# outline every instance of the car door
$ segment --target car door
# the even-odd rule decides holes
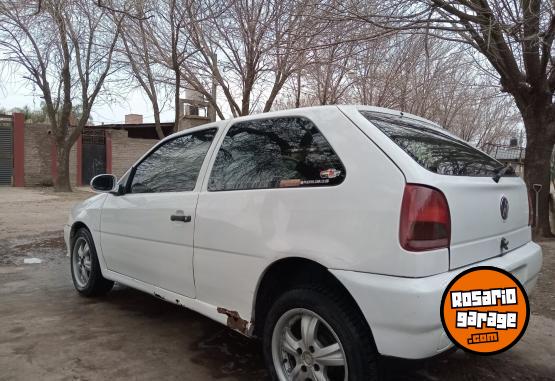
[[[196,218],[194,262],[197,298],[207,303],[236,311],[244,318],[248,317],[254,291],[262,271],[271,259],[289,256],[310,258],[319,253],[330,258],[336,257],[344,245],[337,228],[338,221],[345,221],[354,211],[346,206],[350,201],[336,198],[338,185],[345,179],[345,169],[339,157],[321,132],[312,121],[305,117],[291,116],[237,121],[230,126],[214,158],[209,180],[205,180],[206,189],[200,193]],[[325,120],[331,116],[323,114]]]
[[[208,128],[172,138],[157,146],[137,164],[130,171],[124,195],[108,195],[103,207],[101,218],[101,247],[108,269],[140,281],[189,297],[195,297],[195,290],[193,272],[193,239],[196,207],[198,195],[197,180],[204,169],[203,164],[216,133],[217,128]]]

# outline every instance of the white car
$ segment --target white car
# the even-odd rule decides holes
[[[268,113],[212,123],[171,135],[152,148],[118,182],[113,175],[99,175],[91,181],[92,188],[101,193],[73,208],[65,233],[75,288],[85,296],[102,295],[118,282],[201,313],[248,336],[262,338],[267,366],[274,380],[370,380],[376,377],[378,355],[417,359],[434,356],[453,346],[442,328],[439,311],[442,294],[449,281],[468,267],[483,265],[498,267],[512,272],[529,292],[535,285],[542,262],[541,248],[531,240],[528,196],[524,181],[498,162],[425,119],[397,111],[365,106],[325,106]]]

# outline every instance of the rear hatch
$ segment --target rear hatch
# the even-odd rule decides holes
[[[523,180],[510,170],[498,178],[493,178],[503,169],[504,165],[461,140],[429,123],[401,115],[367,111],[361,111],[362,115],[390,139],[405,153],[404,159],[418,163],[411,171],[404,171],[408,182],[414,182],[435,187],[443,193],[448,201],[451,219],[450,260],[450,270],[506,253],[523,245],[532,240],[528,222],[529,218],[527,189]],[[402,162],[396,163],[403,169]]]
[[[502,177],[497,184],[490,178],[465,177],[463,181],[446,181],[434,185],[443,192],[448,201],[451,217],[450,267],[452,269],[483,260],[511,251],[529,242],[531,238],[530,229],[528,225],[528,201],[526,187],[523,181],[517,177]],[[508,207],[508,213],[505,220],[502,215],[502,209]]]

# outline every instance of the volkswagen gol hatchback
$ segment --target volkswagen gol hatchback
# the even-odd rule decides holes
[[[442,294],[450,280],[467,268],[480,265],[495,266],[513,273],[529,292],[535,285],[542,260],[540,247],[531,240],[527,190],[524,182],[495,160],[427,120],[415,116],[381,108],[354,106],[326,106],[261,114],[212,123],[168,136],[142,157],[118,182],[112,175],[101,175],[92,180],[92,188],[101,193],[73,208],[65,233],[75,288],[85,296],[103,295],[116,281],[196,311],[248,336],[262,338],[266,363],[274,380],[374,380],[378,355],[417,359],[433,356],[453,347],[443,330],[439,313]]]

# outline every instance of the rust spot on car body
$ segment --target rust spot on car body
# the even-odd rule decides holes
[[[233,311],[222,307],[218,307],[217,312],[228,316],[227,321],[227,326],[245,335],[249,335],[249,327],[250,323],[246,320],[242,319],[237,311]]]

